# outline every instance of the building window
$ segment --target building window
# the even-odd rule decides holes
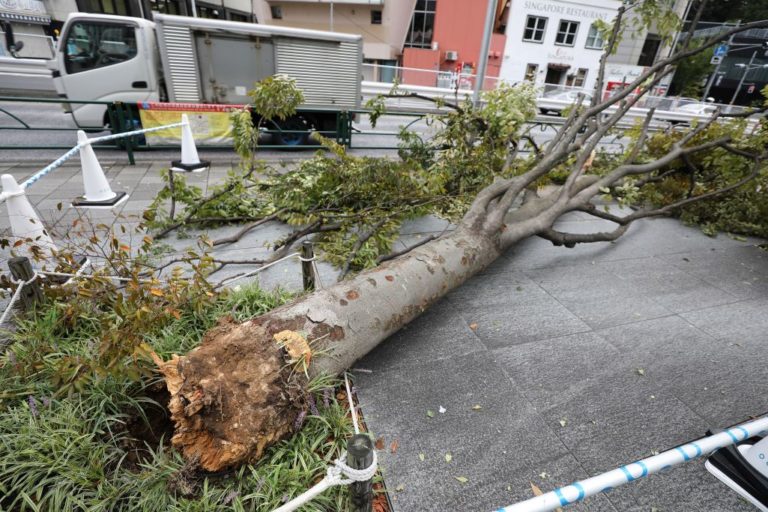
[[[371,24],[382,24],[382,11],[380,10],[372,10],[371,13]]]
[[[561,20],[556,37],[555,44],[563,46],[574,46],[579,23],[577,22],[565,20]]]
[[[130,16],[135,16],[139,14],[132,11],[130,4],[127,0],[78,0],[77,2],[78,10],[84,12],[111,14]]]
[[[576,74],[568,75],[566,81],[566,86],[577,88],[583,88],[586,81],[588,70],[584,68],[579,68]]]
[[[546,17],[528,16],[526,22],[523,38],[523,41],[540,43],[543,42],[546,29],[547,19]]]
[[[592,24],[588,33],[585,46],[586,48],[591,49],[603,50],[604,42],[601,34],[596,25]]]
[[[407,37],[404,46],[415,48],[430,48],[433,35],[435,16],[436,0],[417,0]]]
[[[637,63],[638,66],[649,66],[653,65],[661,43],[661,38],[657,35],[653,34],[649,34],[646,39],[641,51],[641,53]]]
[[[274,5],[270,7],[272,19],[281,19],[283,18],[281,6],[276,6]]]
[[[249,22],[250,20],[250,16],[245,14],[229,11],[228,12],[228,19],[232,21],[243,22]]]
[[[181,15],[182,13],[180,4],[180,0],[150,0],[150,10],[156,12],[167,14]]]
[[[201,18],[216,19],[223,19],[224,17],[221,8],[216,8],[208,6],[197,4],[196,8],[197,10],[197,16]]]
[[[524,80],[533,83],[535,83],[539,67],[538,64],[527,64],[524,77]]]

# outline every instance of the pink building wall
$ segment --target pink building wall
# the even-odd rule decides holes
[[[477,73],[479,54],[481,45],[488,0],[437,0],[435,18],[434,32],[432,40],[438,46],[437,50],[410,48],[404,48],[402,62],[403,68],[416,68],[428,70],[453,71],[463,64],[472,64],[473,73]],[[506,39],[506,35],[494,33],[491,40],[486,76],[498,77],[500,71]],[[418,85],[435,85],[435,74],[408,70],[403,72],[403,83]],[[457,61],[446,61],[446,51],[456,51],[458,55]],[[495,81],[487,81],[486,88],[495,86]]]

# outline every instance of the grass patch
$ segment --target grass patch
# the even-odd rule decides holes
[[[271,448],[260,462],[223,474],[203,474],[187,463],[170,446],[162,382],[141,358],[125,357],[125,365],[137,365],[137,371],[99,372],[103,334],[125,320],[92,297],[67,296],[52,299],[19,323],[19,328],[0,357],[0,510],[19,511],[269,511],[309,488],[324,476],[328,463],[339,456],[353,430],[345,401],[335,396],[339,382],[328,377],[311,382],[312,404],[297,434]],[[202,335],[224,315],[239,321],[265,312],[291,299],[286,291],[266,292],[252,285],[218,295],[204,308],[181,309],[172,321],[151,323],[140,334],[145,344],[165,359],[174,353],[185,353],[199,344]],[[348,486],[331,488],[301,511],[335,511],[348,509]],[[72,381],[79,368],[96,369],[92,375]],[[80,386],[65,385],[76,381]]]

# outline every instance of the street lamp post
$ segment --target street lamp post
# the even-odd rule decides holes
[[[753,65],[754,60],[757,53],[757,50],[753,52],[753,53],[748,64],[735,64],[735,67],[744,68],[744,72],[742,75],[734,94],[729,103],[729,105],[733,105],[749,72],[754,69],[764,68],[768,68],[768,64],[758,65]]]

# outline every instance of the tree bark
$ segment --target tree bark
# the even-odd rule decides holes
[[[416,317],[447,293],[493,262],[503,252],[498,238],[464,227],[460,228],[409,253],[326,289],[320,290],[242,324],[224,323],[207,334],[200,347],[185,356],[160,364],[172,397],[169,405],[176,428],[172,442],[188,460],[197,461],[204,470],[216,471],[259,459],[267,446],[292,432],[296,417],[305,407],[305,376],[286,363],[289,358],[273,336],[286,330],[301,334],[309,343],[314,356],[309,367],[309,377],[321,374],[339,374],[389,336]]]

